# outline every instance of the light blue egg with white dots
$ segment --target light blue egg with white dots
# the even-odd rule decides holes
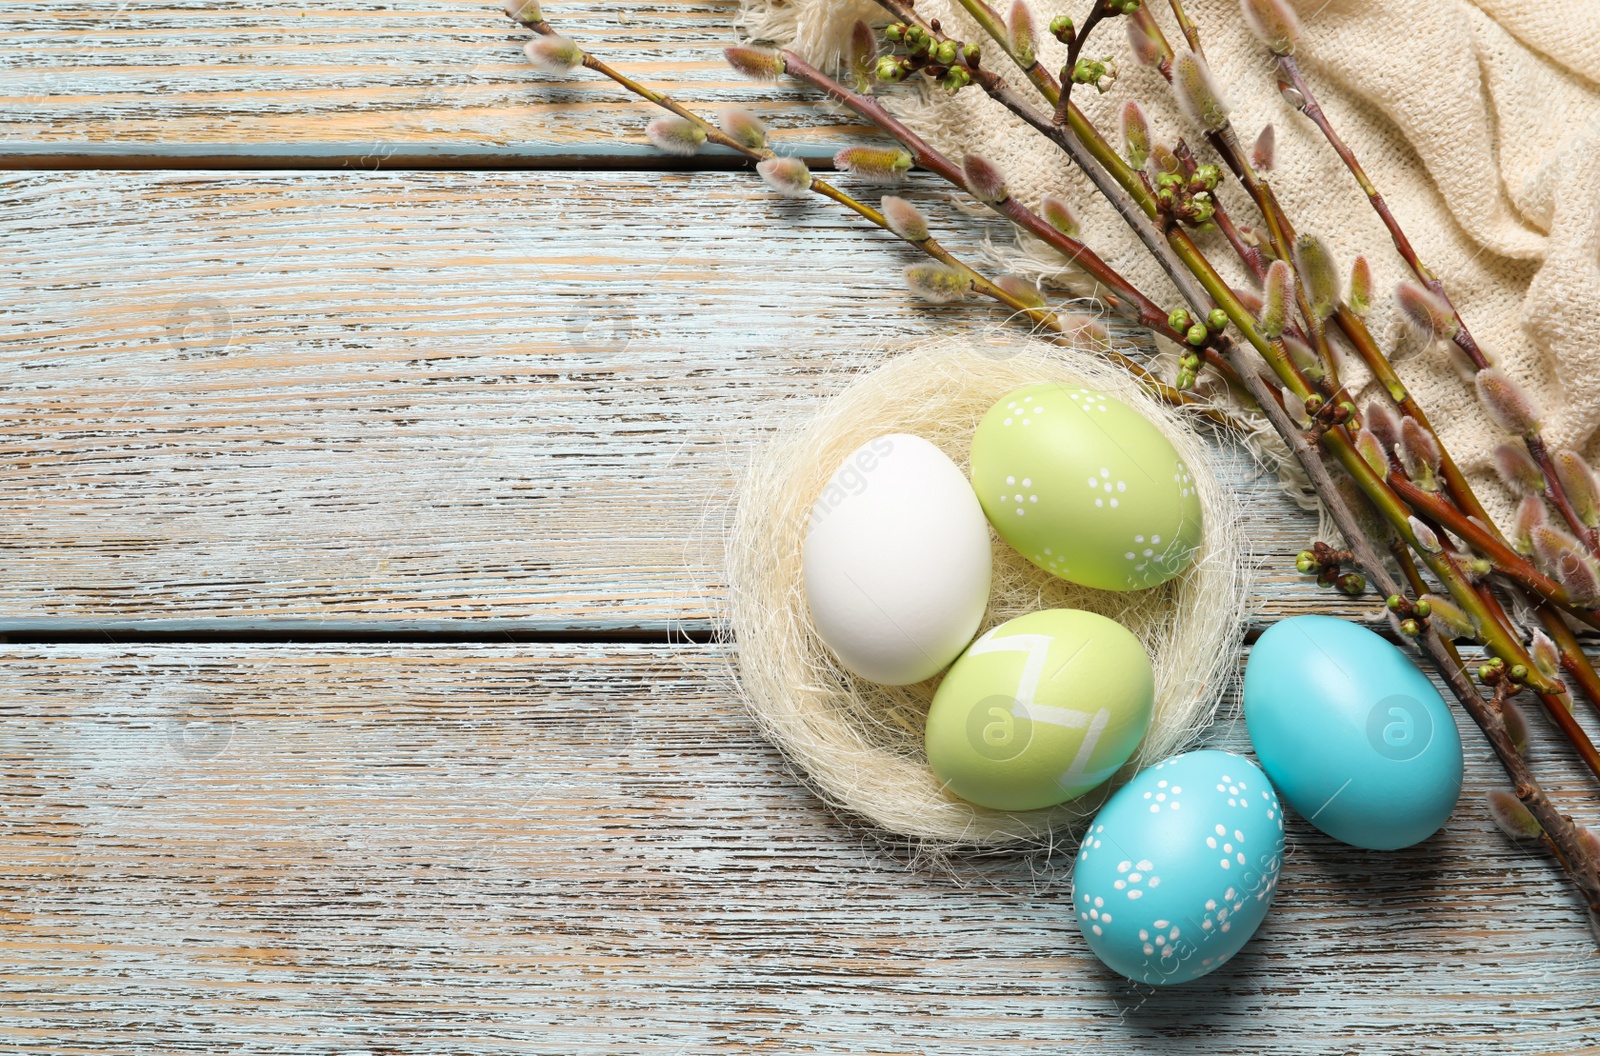
[[[1285,847],[1282,805],[1264,773],[1248,758],[1207,748],[1175,756],[1142,771],[1107,802],[1088,829],[1073,867],[1072,911],[1091,950],[1110,968],[1136,982],[1158,985],[1182,984],[1210,973],[1236,955],[1262,923],[1276,893]]]

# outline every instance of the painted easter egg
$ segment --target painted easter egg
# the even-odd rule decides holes
[[[1444,824],[1458,800],[1463,774],[1463,755],[1458,731],[1449,709],[1431,682],[1398,648],[1367,628],[1336,618],[1308,614],[1279,621],[1264,633],[1252,650],[1244,679],[1243,708],[1249,735],[1258,758],[1287,803],[1315,827],[1340,842],[1380,851],[1405,847],[1426,839]]]
[[[1106,803],[1087,831],[1073,867],[1073,913],[1091,950],[1109,967],[1135,982],[1170,986],[1209,974],[1237,954],[1262,923],[1277,888],[1285,847],[1282,808],[1265,775],[1249,760],[1229,752],[1206,749],[1174,756],[1141,772]]]
[[[952,794],[975,804],[1001,810],[1027,810],[1055,805],[1100,785],[1128,760],[1147,730],[1153,709],[1154,683],[1151,661],[1141,642],[1128,629],[1096,613],[1056,608],[1027,614],[990,630],[970,646],[944,677],[929,708],[924,742],[934,774]]]
[[[1133,590],[1156,586],[1189,566],[1201,542],[1202,516],[1195,481],[1170,441],[1151,422],[1127,404],[1103,393],[1062,383],[1043,383],[1021,388],[1005,396],[988,411],[975,432],[971,450],[972,481],[983,509],[1001,537],[1030,562],[1064,579],[1098,589]]]
[[[926,680],[951,663],[973,639],[987,605],[992,559],[989,529],[971,487],[960,469],[932,443],[914,435],[896,434],[877,437],[849,454],[827,483],[812,509],[802,555],[804,594],[817,633],[846,669],[873,682],[897,686]]]

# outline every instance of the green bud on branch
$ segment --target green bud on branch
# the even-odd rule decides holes
[[[1099,60],[1079,57],[1068,78],[1075,84],[1092,85],[1099,93],[1103,94],[1111,89],[1118,75],[1116,64],[1112,56],[1107,56]]]
[[[1061,43],[1070,45],[1075,37],[1075,28],[1073,20],[1067,15],[1056,15],[1051,21],[1048,28],[1051,35]]]
[[[1359,597],[1365,592],[1367,584],[1365,577],[1356,572],[1346,572],[1334,578],[1334,586],[1342,593],[1350,597]]]
[[[903,80],[910,71],[910,65],[905,60],[891,56],[885,56],[879,59],[875,71],[876,77],[881,81],[888,83],[896,83]]]

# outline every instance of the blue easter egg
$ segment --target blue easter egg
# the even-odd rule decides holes
[[[1229,752],[1207,749],[1174,756],[1141,772],[1111,798],[1093,821],[1080,847],[1073,872],[1073,911],[1090,949],[1109,967],[1133,981],[1157,985],[1179,984],[1207,975],[1234,956],[1257,930],[1272,903],[1284,855],[1283,811],[1267,777],[1251,761]]]
[[[1287,803],[1318,829],[1337,840],[1358,847],[1383,850],[1406,847],[1426,839],[1444,824],[1458,800],[1463,774],[1462,747],[1453,717],[1434,686],[1398,648],[1365,627],[1337,618],[1309,615],[1282,620],[1267,630],[1255,645],[1248,663],[1243,687],[1243,711],[1256,755]]]

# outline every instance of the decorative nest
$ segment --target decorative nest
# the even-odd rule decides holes
[[[1148,396],[1132,377],[1096,354],[1032,341],[986,344],[942,339],[859,377],[801,426],[776,437],[759,452],[739,490],[728,549],[732,631],[739,648],[737,667],[741,693],[766,733],[832,806],[916,843],[924,853],[1048,845],[1096,811],[1110,789],[1145,766],[1183,749],[1208,723],[1234,672],[1247,610],[1246,565],[1231,501],[1216,477],[1208,445],[1183,413]],[[1035,567],[995,536],[992,596],[979,633],[1031,610],[1062,607],[1094,611],[1122,623],[1143,641],[1154,663],[1156,703],[1151,727],[1131,761],[1108,785],[1054,808],[1008,813],[979,807],[947,794],[933,774],[924,755],[924,721],[939,678],[903,688],[871,684],[844,671],[814,631],[802,587],[802,547],[811,509],[831,475],[854,448],[879,435],[905,432],[929,439],[965,470],[975,427],[994,401],[1018,387],[1043,380],[1079,384],[1111,394],[1137,408],[1170,439],[1196,479],[1204,515],[1203,542],[1192,567],[1160,587],[1138,592],[1101,591],[1065,582]]]

